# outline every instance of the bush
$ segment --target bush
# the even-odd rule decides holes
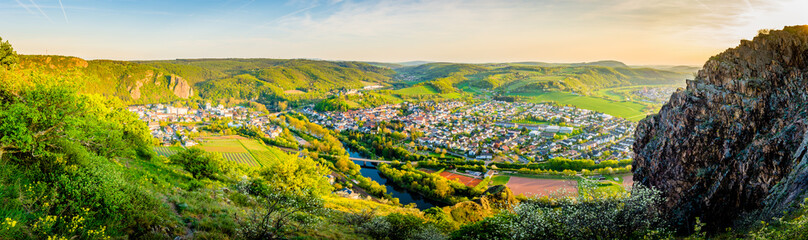
[[[463,227],[452,235],[454,239],[621,239],[666,238],[671,236],[666,223],[661,217],[661,213],[657,207],[661,202],[659,191],[637,187],[628,195],[593,196],[547,200],[531,199],[516,206],[512,212],[504,212],[497,215]]]
[[[446,237],[440,229],[433,224],[420,217],[408,214],[392,213],[388,215],[376,217],[369,221],[359,226],[359,230],[369,235],[374,239],[388,239],[392,240],[405,239],[445,239]]]
[[[180,165],[187,171],[192,174],[194,178],[210,178],[217,174],[226,173],[227,169],[223,159],[219,154],[206,152],[199,148],[194,147],[181,151],[170,157],[172,163]]]

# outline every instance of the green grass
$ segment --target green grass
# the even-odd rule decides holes
[[[438,92],[432,88],[427,86],[422,85],[420,86],[416,86],[394,90],[393,93],[396,94],[404,96],[420,95],[429,94],[435,94]]]
[[[596,97],[576,95],[571,93],[563,92],[539,92],[535,93],[513,93],[508,95],[518,96],[526,98],[528,102],[540,103],[543,102],[555,102],[564,105],[573,105],[580,108],[592,110],[627,119],[631,121],[638,121],[644,118],[649,114],[653,113],[653,110],[648,108],[648,105],[635,102],[623,101],[612,101],[607,99]]]
[[[503,185],[507,184],[510,179],[510,176],[504,175],[499,175],[491,177],[491,181],[490,185]]]
[[[442,93],[444,94],[439,93],[433,88],[429,86],[422,85],[418,86],[414,86],[400,89],[392,91],[393,96],[387,97],[388,99],[397,95],[402,97],[398,99],[412,97],[432,95],[440,96],[441,99],[457,99],[462,97],[462,94],[458,92],[446,93]]]

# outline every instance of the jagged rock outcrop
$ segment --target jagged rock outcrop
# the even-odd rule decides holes
[[[172,90],[175,95],[181,98],[186,99],[193,95],[193,90],[188,82],[180,77],[172,74],[173,75],[168,76],[169,82],[169,89]]]
[[[683,229],[692,228],[694,218],[699,217],[715,230],[728,226],[743,212],[781,213],[805,199],[808,186],[808,88],[808,26],[792,26],[781,30],[762,33],[751,41],[743,40],[739,46],[711,58],[693,80],[687,81],[687,88],[678,90],[662,108],[659,113],[640,121],[636,133],[634,171],[634,179],[639,184],[660,189],[667,198],[664,208],[674,222]]]

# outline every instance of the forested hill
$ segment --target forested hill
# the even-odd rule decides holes
[[[683,84],[687,77],[692,77],[693,73],[688,71],[678,71],[630,67],[620,62],[614,61],[601,61],[590,63],[564,64],[556,64],[536,62],[478,64],[432,63],[416,66],[397,68],[396,79],[402,81],[426,81],[435,86],[457,85],[466,83],[471,86],[504,92],[526,92],[552,90],[577,91],[589,91],[601,88],[634,85],[657,84]]]
[[[129,102],[138,103],[161,102],[190,97],[195,94],[191,86],[194,82],[188,82],[180,76],[172,74],[167,71],[146,65],[122,61],[98,60],[87,61],[76,57],[31,55],[19,55],[19,67],[14,71],[20,71],[32,75],[44,75],[40,77],[56,79],[70,78],[79,88],[83,93],[95,93],[107,96],[113,96]]]
[[[296,59],[186,59],[155,61],[137,61],[85,60],[74,57],[56,56],[22,55],[18,71],[34,72],[55,77],[67,74],[79,79],[82,91],[116,97],[131,103],[155,103],[195,97],[210,99],[248,99],[289,101],[325,99],[335,90],[361,88],[368,85],[385,85],[389,83],[403,83],[407,85],[424,82],[443,92],[454,92],[459,85],[464,85],[503,92],[528,92],[554,90],[585,92],[608,87],[648,84],[679,84],[691,73],[645,68],[633,68],[616,61],[607,61],[573,64],[555,64],[534,62],[482,64],[432,63],[410,66],[374,63]]]
[[[304,93],[311,97],[323,96],[331,90],[345,88],[359,88],[371,84],[379,84],[390,80],[394,72],[387,68],[376,67],[365,63],[353,62],[335,62],[294,59],[290,60],[264,59],[211,59],[131,62],[127,61],[95,60],[88,61],[77,57],[30,55],[21,55],[18,71],[47,75],[51,77],[71,76],[85,93],[96,93],[108,96],[113,96],[132,103],[145,103],[164,102],[198,96],[211,99],[226,98],[256,98],[261,94],[281,98]]]
[[[198,84],[194,85],[199,88],[200,96],[207,98],[221,98],[225,97],[246,98],[256,97],[262,93],[266,93],[274,95],[284,95],[284,91],[296,90],[308,93],[322,93],[341,88],[360,88],[366,85],[378,84],[389,81],[394,72],[388,68],[378,67],[366,63],[356,62],[342,62],[296,59],[204,59],[184,60],[146,61],[140,63],[162,69],[177,75],[185,76]]]

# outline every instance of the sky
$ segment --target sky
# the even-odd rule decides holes
[[[10,41],[19,54],[43,54],[75,56],[87,59],[141,60],[191,58],[309,58],[313,59],[399,62],[420,60],[475,63],[531,61],[556,62],[587,62],[601,60],[616,60],[635,65],[702,65],[709,57],[738,44],[740,40],[753,38],[760,29],[780,29],[784,26],[808,24],[808,0],[526,0],[501,1],[479,0],[383,1],[361,0],[299,0],[277,1],[245,0],[199,0],[187,1],[153,0],[0,0],[0,38]]]

